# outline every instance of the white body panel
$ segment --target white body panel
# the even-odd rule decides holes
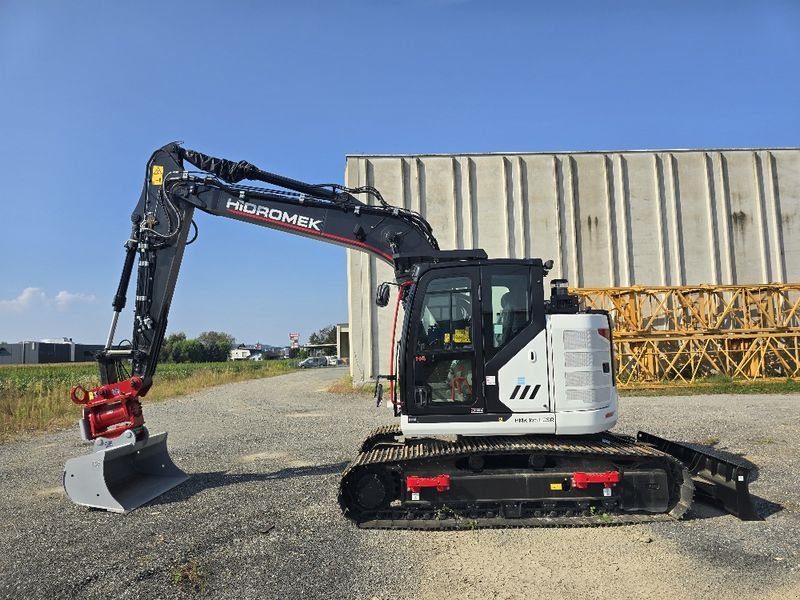
[[[554,434],[556,430],[555,416],[549,413],[542,414],[512,414],[509,418],[503,417],[496,420],[491,420],[476,422],[448,422],[422,423],[413,421],[414,417],[406,415],[401,415],[401,428],[404,435],[408,437],[422,437],[434,435],[453,435],[476,436],[509,435],[542,434]]]
[[[614,390],[613,399],[607,407],[596,410],[570,411],[556,413],[556,433],[560,435],[584,435],[606,431],[615,426],[618,418],[618,408],[616,392]]]
[[[498,370],[499,399],[515,413],[546,412],[550,410],[550,390],[548,372],[547,331],[543,330],[518,353]]]
[[[547,318],[552,396],[555,400],[556,434],[576,435],[595,433],[611,429],[618,420],[617,392],[614,386],[610,337],[601,335],[600,330],[606,330],[606,336],[610,326],[606,316],[602,314],[553,314]]]

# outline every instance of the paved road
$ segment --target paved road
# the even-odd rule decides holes
[[[0,598],[188,598],[199,594],[174,580],[176,568],[193,560],[205,586],[205,597],[220,598],[563,598],[719,598],[732,596],[776,598],[800,597],[800,475],[798,397],[624,398],[621,431],[630,432],[637,426],[697,443],[716,436],[722,449],[742,453],[762,468],[752,487],[768,520],[762,523],[744,523],[703,506],[684,522],[619,528],[448,532],[359,531],[340,516],[336,496],[339,474],[368,429],[392,420],[385,409],[375,409],[370,399],[327,394],[325,388],[345,373],[342,369],[322,369],[219,387],[144,409],[151,431],[169,430],[171,455],[193,478],[147,507],[123,516],[73,507],[60,490],[63,461],[85,451],[73,429],[0,446]]]

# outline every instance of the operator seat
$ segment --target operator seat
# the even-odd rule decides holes
[[[524,299],[518,294],[513,291],[508,291],[501,298],[501,304],[502,312],[500,317],[500,321],[502,328],[500,343],[502,347],[509,342],[517,333],[523,329],[527,322],[527,311],[524,303]]]

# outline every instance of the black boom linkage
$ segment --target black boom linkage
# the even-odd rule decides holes
[[[456,252],[442,252],[428,222],[417,212],[389,205],[373,187],[347,188],[334,184],[314,185],[264,171],[245,161],[235,162],[206,155],[171,143],[156,151],[148,162],[143,191],[132,215],[132,233],[127,243],[123,270],[113,304],[113,318],[105,348],[98,356],[102,384],[117,382],[133,375],[143,379],[142,396],[149,389],[157,366],[159,350],[165,335],[169,310],[184,250],[197,237],[192,213],[197,209],[211,214],[284,231],[366,252],[392,265],[398,282],[409,279],[411,266],[418,261],[458,260],[465,257]],[[137,254],[138,261],[133,334],[128,344],[113,346],[113,340],[119,314],[125,306],[128,287]],[[244,179],[281,187],[273,189],[240,185]],[[357,195],[373,196],[376,203],[370,204],[358,199]],[[199,170],[194,172],[184,169],[184,160]],[[132,372],[127,374],[124,365],[132,359]],[[194,227],[194,237],[188,239]]]

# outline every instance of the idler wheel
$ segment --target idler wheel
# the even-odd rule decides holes
[[[388,505],[391,500],[390,491],[390,487],[384,476],[376,472],[367,472],[359,478],[355,484],[353,495],[354,500],[362,509],[369,510],[374,510]]]
[[[530,454],[528,461],[529,466],[535,470],[541,470],[545,468],[546,462],[546,456],[539,454]]]

